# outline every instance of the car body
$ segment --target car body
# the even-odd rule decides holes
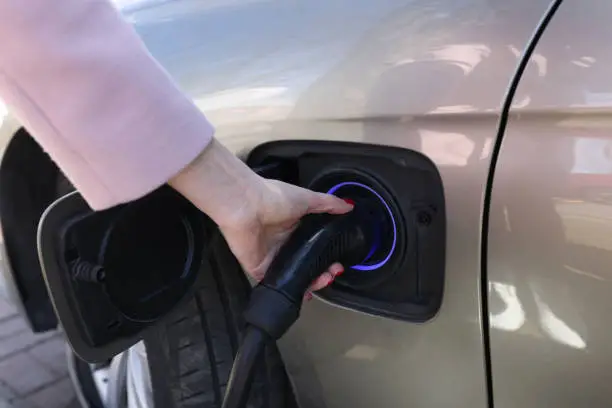
[[[297,139],[338,140],[396,146],[421,152],[436,164],[444,184],[448,220],[445,293],[441,310],[433,320],[417,324],[371,316],[318,300],[308,303],[299,322],[279,344],[300,407],[439,407],[472,408],[609,406],[612,395],[607,384],[607,363],[612,359],[612,337],[606,313],[612,306],[609,286],[612,261],[612,87],[609,75],[612,3],[603,0],[579,1],[521,0],[511,2],[467,0],[329,0],[325,1],[215,0],[145,1],[123,3],[125,17],[132,22],[150,50],[216,126],[216,137],[241,157],[261,143],[272,140]],[[19,254],[9,248],[3,255],[4,288],[16,304],[24,305],[24,277],[29,273],[13,266]],[[20,155],[10,147],[20,126],[8,112],[0,113],[0,140],[8,144],[3,156]],[[22,306],[32,322],[36,306]],[[52,318],[40,326],[53,326]]]

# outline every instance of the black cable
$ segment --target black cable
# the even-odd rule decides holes
[[[360,262],[369,253],[375,235],[368,205],[364,203],[356,206],[352,212],[342,215],[315,214],[304,217],[300,224],[281,248],[268,269],[264,278],[252,292],[244,316],[248,326],[244,337],[235,359],[227,386],[222,408],[245,408],[248,399],[256,365],[267,340],[278,340],[299,317],[303,296],[313,281],[318,277],[335,261],[350,265]]]
[[[241,345],[236,356],[229,378],[223,403],[221,408],[242,408],[246,406],[247,400],[249,395],[255,368],[266,342],[267,335],[264,332],[257,328],[250,326],[247,329]]]

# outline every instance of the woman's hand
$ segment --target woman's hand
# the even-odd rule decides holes
[[[351,210],[352,206],[334,196],[318,193],[278,181],[262,179],[262,183],[257,185],[253,191],[253,198],[245,204],[244,216],[230,217],[229,222],[220,225],[221,230],[232,251],[246,271],[257,280],[261,280],[278,250],[288,237],[304,215],[312,213],[324,213],[341,214]],[[318,290],[330,284],[336,276],[343,272],[343,266],[337,263],[330,266],[329,270],[313,283],[312,290]]]
[[[170,181],[171,185],[209,216],[218,224],[230,248],[246,272],[258,281],[262,279],[277,251],[285,241],[303,216],[312,213],[322,213],[341,214],[350,211],[353,207],[340,199],[330,195],[319,193],[278,181],[264,179],[256,174],[217,141],[213,140],[210,146],[186,169]],[[312,284],[312,290],[318,290],[330,284],[336,276],[343,272],[343,265],[334,264]]]

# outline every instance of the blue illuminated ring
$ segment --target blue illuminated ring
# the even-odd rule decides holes
[[[350,267],[356,270],[365,271],[371,271],[379,268],[386,264],[393,254],[397,243],[397,229],[395,220],[392,211],[387,203],[380,194],[370,187],[364,184],[356,182],[343,182],[332,187],[326,194],[333,194],[342,187],[349,186],[355,186],[363,188],[375,195],[382,203],[386,209],[392,222],[393,232],[393,239],[391,248],[384,260],[372,265],[363,265],[359,264]]]

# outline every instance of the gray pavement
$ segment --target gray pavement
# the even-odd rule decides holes
[[[0,298],[0,408],[79,408],[68,374],[65,360],[64,345],[61,333],[55,332],[40,334],[32,334],[25,321],[17,314],[16,310]]]

